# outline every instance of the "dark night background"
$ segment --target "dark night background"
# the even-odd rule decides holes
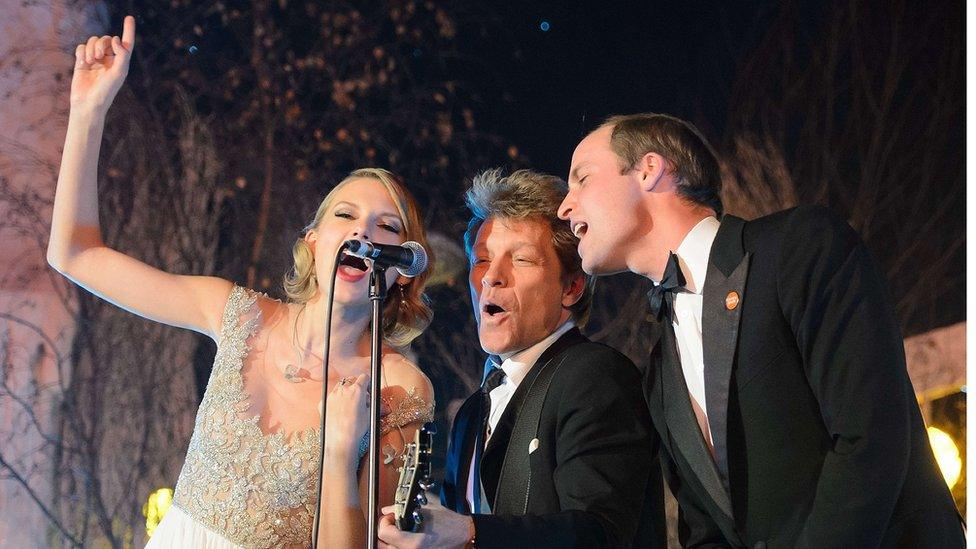
[[[484,48],[489,58],[504,59],[509,48],[515,47],[517,62],[498,70],[515,100],[515,106],[499,113],[499,129],[518,142],[536,168],[566,177],[570,155],[580,137],[609,114],[640,112],[664,112],[695,121],[710,135],[721,134],[727,115],[728,100],[738,63],[756,46],[776,12],[777,2],[547,2],[502,2],[496,5],[512,42],[485,40],[473,42],[472,48]],[[817,1],[818,6],[802,24],[814,29],[826,5]],[[544,21],[550,24],[548,32],[540,29]]]

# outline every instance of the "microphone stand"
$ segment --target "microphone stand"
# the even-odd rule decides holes
[[[369,449],[369,470],[368,483],[369,491],[368,508],[367,549],[376,549],[378,537],[378,500],[380,453],[379,443],[380,435],[380,385],[382,366],[382,310],[387,291],[385,277],[386,267],[375,261],[370,275],[369,298],[372,305],[371,344],[370,414]]]

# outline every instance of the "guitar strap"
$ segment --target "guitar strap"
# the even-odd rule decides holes
[[[516,418],[500,472],[497,490],[492,513],[523,515],[527,513],[531,483],[530,453],[537,450],[539,443],[538,434],[542,409],[554,375],[569,354],[570,347],[548,361],[534,378]],[[555,443],[546,439],[545,444]]]

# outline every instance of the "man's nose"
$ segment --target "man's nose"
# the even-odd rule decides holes
[[[563,200],[560,204],[557,210],[557,214],[560,219],[568,221],[570,215],[573,210],[573,207],[575,203],[575,199],[571,190]]]
[[[498,287],[504,285],[504,278],[500,268],[496,265],[498,263],[494,263],[489,266],[481,280],[483,287]]]

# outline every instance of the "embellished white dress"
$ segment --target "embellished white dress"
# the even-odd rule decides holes
[[[186,458],[175,489],[173,504],[147,544],[146,548],[231,548],[308,547],[310,541],[316,493],[319,428],[313,428],[287,437],[283,432],[266,434],[259,425],[260,416],[250,414],[242,367],[251,348],[248,343],[261,326],[261,312],[256,300],[267,298],[235,285],[230,295],[223,316],[217,354],[205,394],[198,411]],[[413,422],[432,420],[434,405],[415,395],[412,389],[390,414],[382,419],[382,433]]]

